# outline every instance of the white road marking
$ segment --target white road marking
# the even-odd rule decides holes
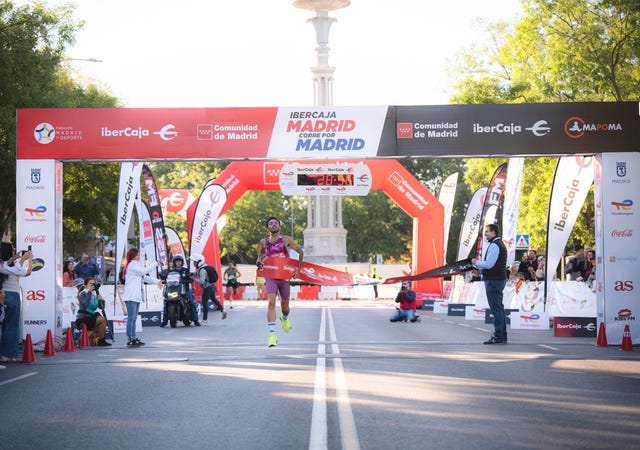
[[[542,344],[537,344],[540,346],[551,350],[558,351],[559,349],[548,345]]]
[[[0,386],[14,382],[37,374],[39,372],[31,372],[33,373],[28,373],[20,376],[9,379],[2,382],[0,382]]]
[[[360,446],[352,410],[351,408],[347,384],[341,357],[333,359],[334,365],[334,374],[338,407],[339,422],[340,426],[342,447],[343,450],[359,450]],[[330,336],[332,342],[337,342],[337,340],[331,310],[328,310],[328,317]],[[331,343],[331,347],[333,355],[339,355],[340,351],[337,343]]]
[[[325,450],[328,448],[327,435],[327,412],[326,389],[326,358],[322,356],[326,354],[326,344],[324,344],[326,333],[326,324],[325,320],[327,307],[322,308],[319,336],[318,338],[319,342],[317,351],[318,355],[316,362],[315,382],[311,423],[309,449],[312,450]]]

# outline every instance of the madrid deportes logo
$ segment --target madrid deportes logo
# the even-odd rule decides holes
[[[55,128],[50,123],[43,122],[39,124],[34,128],[34,137],[37,142],[41,144],[48,144],[52,142],[55,138]]]

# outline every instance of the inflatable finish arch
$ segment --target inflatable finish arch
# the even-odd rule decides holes
[[[444,208],[438,200],[396,160],[377,160],[344,162],[323,160],[304,161],[304,164],[365,164],[371,171],[372,178],[371,189],[382,190],[408,215],[413,218],[413,243],[412,266],[419,273],[444,264],[442,260],[444,227],[443,222]],[[232,162],[212,183],[222,186],[227,194],[227,201],[219,214],[223,214],[249,190],[280,190],[278,175],[285,162]],[[442,279],[423,280],[416,283],[416,290],[425,292],[436,297],[442,295]],[[219,260],[219,255],[213,250],[218,247],[216,241],[213,246],[208,246],[209,254],[204,254],[207,259]],[[188,218],[194,217],[195,203],[189,211]],[[265,218],[273,212],[264,211]],[[211,234],[217,239],[216,233]],[[190,222],[187,229],[191,229]]]

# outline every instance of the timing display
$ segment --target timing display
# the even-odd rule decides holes
[[[362,163],[346,163],[342,164],[287,164],[282,166],[279,176],[279,183],[282,193],[286,195],[311,195],[315,196],[330,195],[338,196],[342,195],[357,196],[363,196],[368,194],[371,188],[372,181],[371,172],[368,166]]]
[[[298,186],[354,186],[354,178],[353,174],[322,174],[318,175],[314,174],[298,174]]]

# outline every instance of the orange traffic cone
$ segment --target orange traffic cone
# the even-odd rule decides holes
[[[90,344],[88,336],[88,331],[85,323],[82,326],[81,336],[80,339],[79,348],[83,348],[90,347]]]
[[[605,327],[604,321],[600,323],[599,331],[597,337],[597,341],[596,346],[601,347],[606,347],[608,346]]]
[[[47,331],[45,346],[43,356],[56,356],[55,346],[54,346],[51,329]]]
[[[73,336],[73,332],[71,327],[68,327],[66,333],[66,337],[65,341],[64,352],[76,352],[75,348]]]
[[[32,341],[31,335],[27,333],[25,341],[24,346],[23,358],[21,362],[26,363],[30,363],[35,361],[35,356]]]
[[[625,327],[623,333],[623,337],[621,346],[620,351],[633,351],[630,329],[629,325],[625,325]]]

